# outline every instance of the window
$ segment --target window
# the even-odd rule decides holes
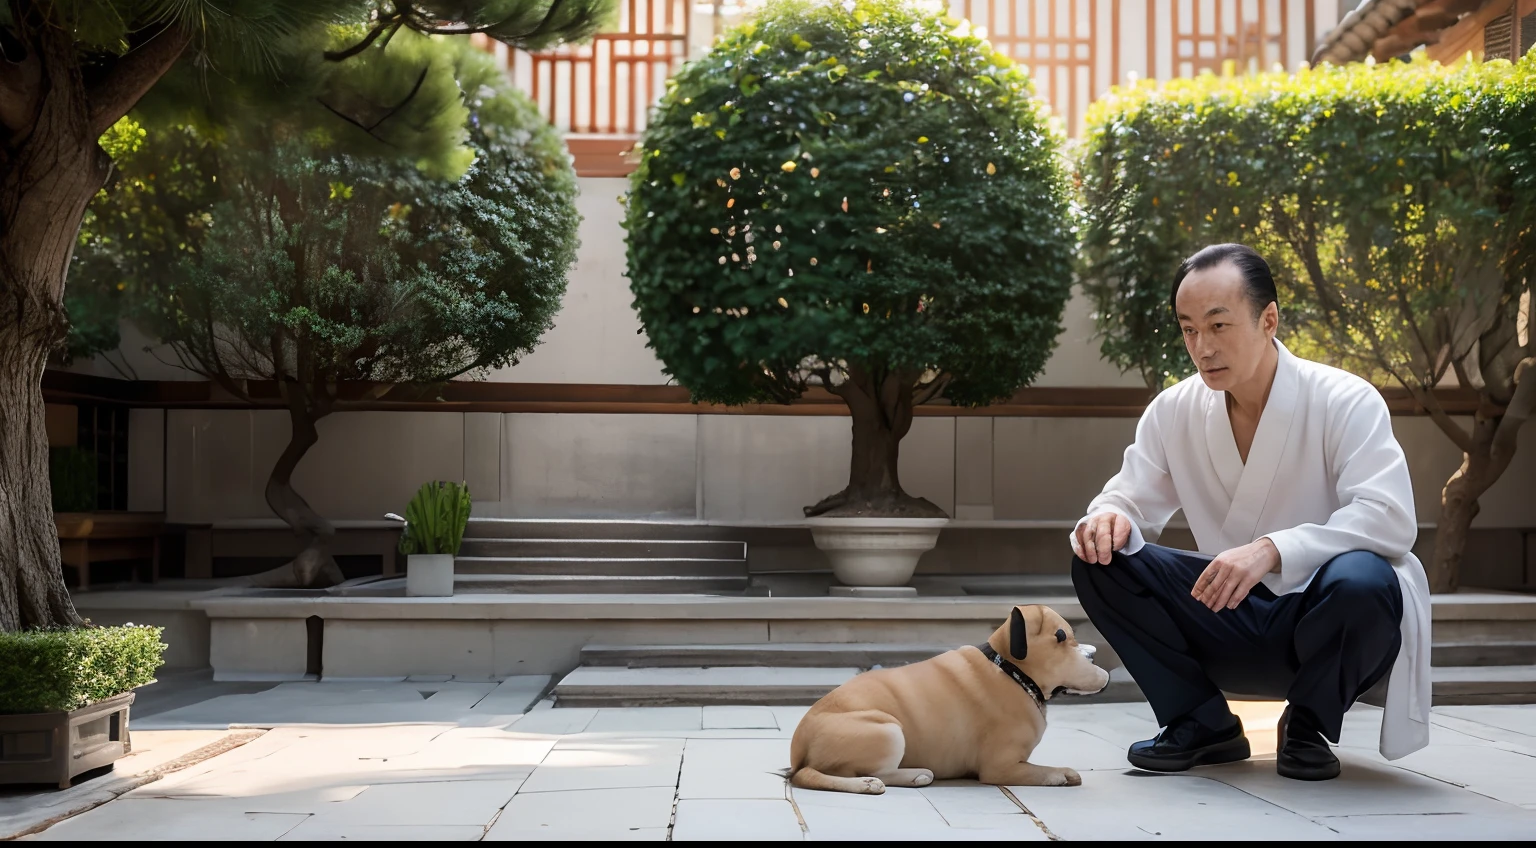
[[[1483,56],[1484,60],[1491,60],[1501,58],[1507,59],[1511,57],[1512,40],[1514,33],[1514,20],[1513,13],[1507,13],[1489,22],[1485,28],[1483,35],[1484,39]]]
[[[96,509],[102,511],[127,510],[127,475],[129,410],[124,407],[81,403],[78,407],[77,430],[77,446],[95,454],[97,469],[97,498]]]

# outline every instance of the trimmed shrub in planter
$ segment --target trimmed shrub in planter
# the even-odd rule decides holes
[[[129,709],[135,688],[154,682],[154,674],[163,662],[162,628],[130,625],[0,633],[0,784],[27,783],[56,783],[64,789],[75,775],[109,764],[131,751],[128,728]]]
[[[911,427],[914,407],[932,401],[972,407],[1008,397],[1039,375],[1055,346],[1072,281],[1073,236],[1059,134],[1050,127],[1026,71],[971,32],[968,24],[905,0],[857,0],[845,3],[775,0],[674,76],[646,131],[627,200],[628,266],[636,311],[664,368],[699,401],[724,404],[785,403],[821,388],[844,400],[851,415],[852,454],[847,488],[805,509],[806,516],[942,519],[940,507],[905,493],[898,478],[898,447]]]

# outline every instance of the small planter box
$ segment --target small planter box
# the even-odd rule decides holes
[[[61,789],[68,788],[74,776],[110,764],[130,753],[129,714],[136,694],[132,691],[68,712],[0,715],[0,784],[57,784]]]

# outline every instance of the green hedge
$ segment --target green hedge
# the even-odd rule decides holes
[[[1247,243],[1268,257],[1282,291],[1282,329],[1292,347],[1375,378],[1392,376],[1433,384],[1437,365],[1415,350],[1426,328],[1455,321],[1505,297],[1525,274],[1515,267],[1528,262],[1531,227],[1529,176],[1517,165],[1531,161],[1534,56],[1515,66],[1503,61],[1445,67],[1423,60],[1229,77],[1212,76],[1118,89],[1092,108],[1079,167],[1084,199],[1084,282],[1095,303],[1105,357],[1157,385],[1192,372],[1167,301],[1177,263],[1202,245],[1230,241]],[[1505,281],[1489,278],[1502,263]]]
[[[154,682],[154,674],[162,663],[161,627],[127,625],[0,633],[0,714],[70,711]]]

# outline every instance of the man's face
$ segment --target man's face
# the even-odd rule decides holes
[[[1183,281],[1177,293],[1176,310],[1186,347],[1207,386],[1215,391],[1227,391],[1255,378],[1274,337],[1278,323],[1277,307],[1272,303],[1256,316],[1246,295],[1241,273],[1233,263],[1225,262],[1209,268],[1191,272]]]

